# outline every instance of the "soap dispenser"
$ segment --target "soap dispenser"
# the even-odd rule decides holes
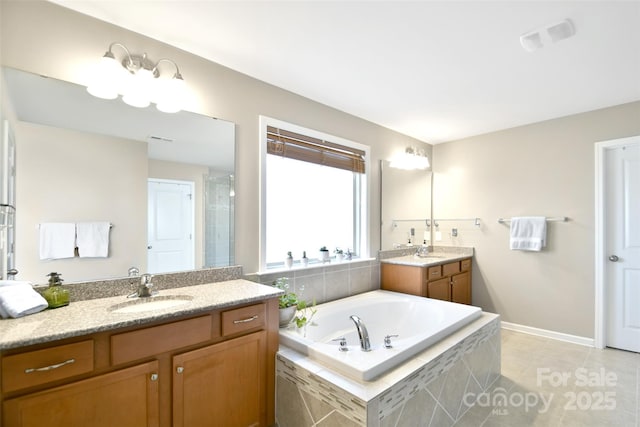
[[[63,279],[61,279],[59,273],[55,272],[52,272],[46,276],[50,277],[49,278],[49,288],[46,289],[43,294],[44,297],[48,303],[48,308],[56,308],[68,305],[69,303],[69,291],[61,286]]]

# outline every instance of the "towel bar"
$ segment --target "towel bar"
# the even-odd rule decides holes
[[[569,217],[550,217],[545,219],[548,222],[565,222],[569,221]],[[504,223],[511,222],[511,219],[499,218],[498,218],[497,222],[500,223]]]

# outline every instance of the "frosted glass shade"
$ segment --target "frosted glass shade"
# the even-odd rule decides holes
[[[123,68],[114,58],[104,55],[94,69],[90,84],[87,88],[87,91],[94,96],[105,99],[115,99],[118,95],[124,72]]]
[[[136,73],[131,75],[127,82],[124,94],[122,99],[127,104],[139,108],[144,108],[150,105],[150,97],[154,81],[154,77],[151,71],[141,67]]]
[[[186,84],[182,78],[174,77],[175,78],[162,80],[159,83],[159,93],[157,105],[157,110],[167,113],[175,113],[181,110],[184,102],[184,95],[186,88]]]

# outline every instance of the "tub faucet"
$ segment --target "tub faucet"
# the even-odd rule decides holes
[[[355,324],[359,337],[361,346],[361,350],[366,352],[371,351],[369,336],[368,332],[364,324],[359,317],[355,315],[351,315],[350,318]]]

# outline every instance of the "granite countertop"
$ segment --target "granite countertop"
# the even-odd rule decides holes
[[[472,257],[473,255],[473,248],[456,248],[456,250],[448,251],[444,248],[439,248],[429,253],[428,257],[420,257],[414,254],[393,257],[379,260],[381,263],[396,264],[423,267],[429,267],[456,261]]]
[[[121,296],[73,302],[67,306],[41,312],[16,319],[0,319],[0,350],[4,350],[105,331],[157,321],[219,309],[240,304],[249,303],[279,296],[283,292],[276,288],[241,279],[162,290],[157,296],[171,299],[171,296],[180,296],[193,297],[190,301],[180,305],[168,308],[135,313],[115,313],[112,306],[134,300]]]

